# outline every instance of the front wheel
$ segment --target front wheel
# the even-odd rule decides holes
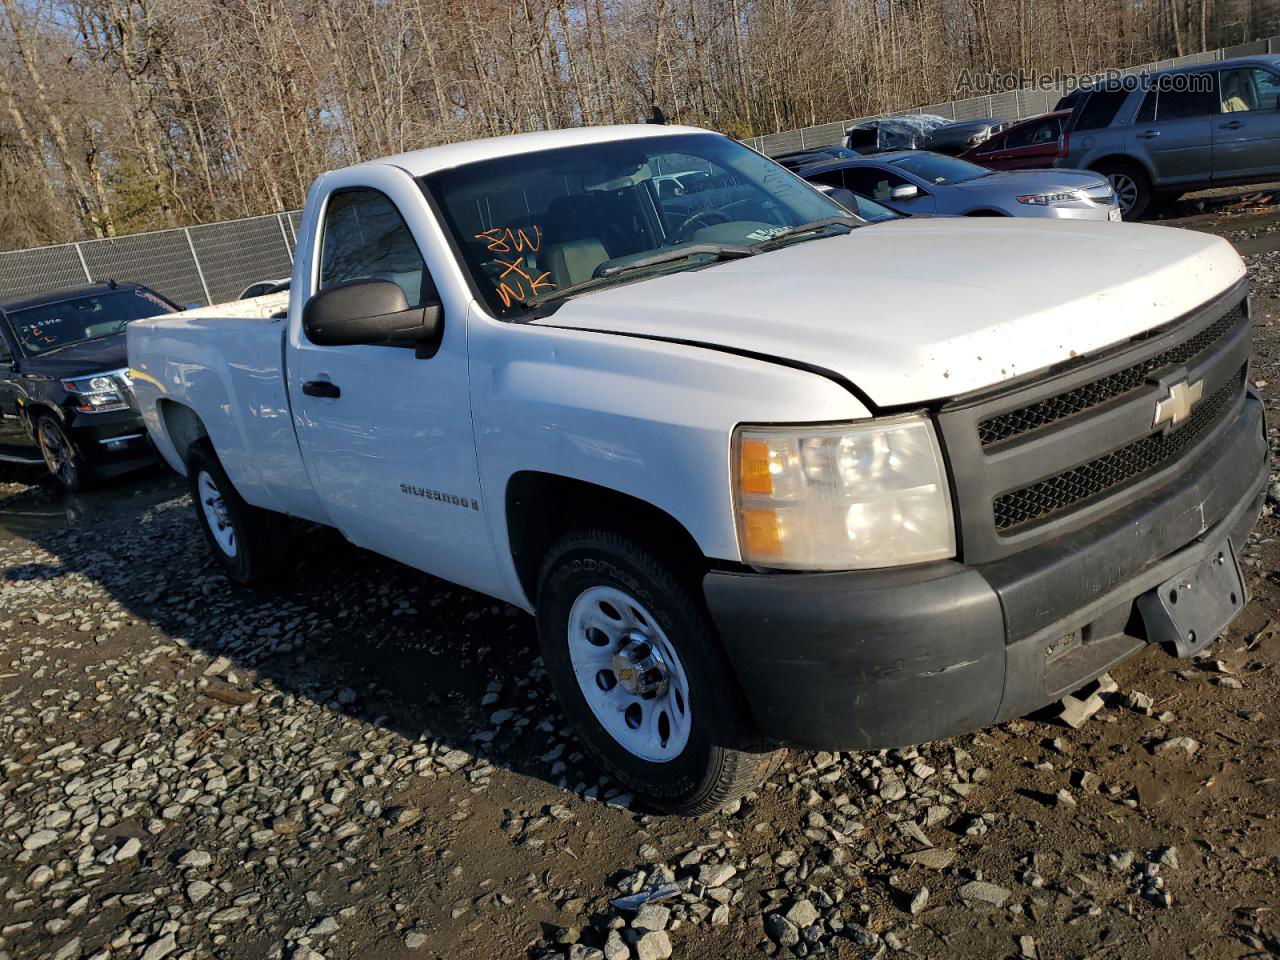
[[[543,567],[538,596],[538,631],[543,658],[562,707],[597,760],[625,786],[654,807],[671,813],[702,814],[731,803],[769,776],[783,752],[762,749],[756,741],[750,719],[709,619],[686,587],[669,568],[636,543],[607,531],[584,531],[565,537],[552,548]]]
[[[62,487],[69,492],[77,492],[85,489],[92,483],[92,471],[57,419],[52,414],[39,417],[36,426],[36,439],[43,459],[49,471]]]
[[[283,518],[269,511],[251,506],[242,499],[230,481],[208,441],[202,440],[192,445],[187,456],[187,477],[197,519],[216,558],[229,577],[239,583],[250,584],[269,579],[280,571],[286,539],[283,535]]]
[[[1144,171],[1135,165],[1127,163],[1109,163],[1098,167],[1097,172],[1105,176],[1113,189],[1124,220],[1133,221],[1141,219],[1147,211],[1152,199],[1152,189],[1150,181]]]

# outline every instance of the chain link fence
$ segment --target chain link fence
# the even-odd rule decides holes
[[[233,299],[253,281],[282,278],[291,274],[293,250],[296,244],[295,212],[103,239],[0,253],[0,300],[110,279],[141,282],[182,305],[207,305]]]
[[[40,248],[0,252],[0,300],[110,279],[141,282],[184,306],[204,306],[233,299],[251,283],[289,276],[300,218],[299,210],[251,218]],[[1064,90],[1018,90],[918,107],[898,114],[937,114],[957,121],[992,116],[1012,121],[1050,111]],[[842,143],[848,126],[889,114],[880,114],[752,138],[743,142],[769,155]],[[1280,36],[1127,69],[1127,74],[1269,53],[1280,54]]]

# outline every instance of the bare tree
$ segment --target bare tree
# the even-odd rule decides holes
[[[325,169],[363,159],[471,137],[594,123],[635,122],[657,102],[671,118],[741,136],[952,100],[959,71],[1054,70],[1088,73],[1280,32],[1280,2],[1251,0],[774,0],[273,0],[0,0],[0,220],[7,245],[91,236],[281,210],[299,205],[311,180]],[[12,190],[16,168],[26,172],[27,189]]]

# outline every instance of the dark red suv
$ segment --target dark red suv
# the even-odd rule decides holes
[[[1063,125],[1071,114],[1071,110],[1062,110],[1027,119],[1012,125],[961,155],[963,159],[997,170],[1037,169],[1053,167]]]

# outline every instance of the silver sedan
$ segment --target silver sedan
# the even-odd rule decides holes
[[[938,215],[1003,216],[1119,221],[1122,217],[1113,190],[1106,179],[1094,172],[1055,169],[1045,170],[995,171],[954,157],[914,150],[893,152],[855,159],[837,160],[805,167],[794,172],[813,183],[843,188],[875,200],[905,215],[933,214]]]

